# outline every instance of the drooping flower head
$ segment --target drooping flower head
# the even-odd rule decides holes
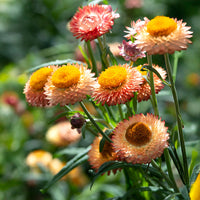
[[[113,143],[113,148],[119,158],[120,159],[130,163],[137,164],[150,163],[152,159],[154,159],[162,155],[164,149],[168,147],[168,141],[169,135],[167,132],[167,127],[165,127],[165,122],[160,120],[155,116],[151,114],[147,114],[146,116],[142,114],[138,114],[131,117],[127,120],[120,122],[114,130],[112,139]]]
[[[200,184],[200,173],[199,173],[195,181],[192,185],[189,195],[191,200],[199,200],[200,198],[200,190],[199,192]]]
[[[188,30],[192,27],[188,26],[180,20],[175,19],[164,16],[158,16],[153,19],[149,21],[147,20],[144,21],[144,25],[142,26],[137,30],[132,29],[133,34],[135,30],[135,35],[131,35],[136,39],[135,43],[136,43],[138,47],[145,51],[150,55],[157,54],[164,54],[166,53],[173,54],[175,51],[186,50],[188,46],[188,44],[192,42],[188,39],[192,37],[192,32]],[[138,28],[137,21],[135,25],[134,23],[134,27]]]
[[[79,9],[75,14],[69,24],[69,26],[70,30],[77,39],[80,38],[86,41],[95,39],[108,32],[112,27],[114,23],[114,19],[118,18],[120,14],[117,14],[113,11],[111,6],[104,5],[100,5],[96,4],[97,5],[89,5]]]
[[[101,138],[102,140],[102,136],[99,136],[95,138],[91,146],[91,148],[89,152],[88,151],[88,156],[89,156],[88,160],[93,169],[97,172],[100,166],[105,163],[109,161],[113,161],[116,160],[116,154],[113,150],[112,144],[107,141],[106,140],[102,151],[100,153],[100,147],[99,149]],[[112,171],[115,173],[116,171],[117,170]],[[110,173],[109,171],[108,174]]]
[[[142,51],[138,48],[136,47],[138,46],[131,41],[125,42],[127,41],[123,40],[122,45],[119,46],[120,50],[120,53],[119,54],[127,61],[131,61],[135,62],[136,61],[140,58],[146,57],[145,52],[146,51]]]
[[[98,85],[95,89],[92,95],[92,96],[96,102],[100,103],[101,102],[103,106],[106,102],[109,106],[111,105],[122,104],[128,101],[134,96],[134,92],[138,91],[140,87],[140,85],[143,81],[142,77],[135,68],[131,68],[128,64],[125,64],[123,65],[112,66],[108,68],[103,72],[102,72],[98,78]]]
[[[148,101],[146,100],[150,99],[151,93],[151,88],[149,84],[145,78],[143,76],[143,83],[141,85],[140,89],[138,91],[137,98],[138,102],[144,101]],[[161,91],[160,90],[164,88],[164,85],[158,76],[154,73],[153,72],[154,84],[155,93],[157,94]],[[157,65],[153,65],[153,68],[156,69],[161,76],[165,81],[166,78],[166,71],[162,68]],[[141,71],[142,65],[139,65],[136,69],[142,74],[140,75],[146,76],[147,79],[147,75],[148,77],[147,71]]]
[[[66,64],[68,65],[64,65],[57,69],[53,72],[52,76],[49,77],[44,89],[45,89],[45,94],[47,98],[52,106],[55,105],[59,104],[62,106],[70,104],[74,104],[77,102],[81,101],[86,98],[86,96],[91,94],[96,84],[94,76],[89,69],[81,64]]]
[[[33,73],[30,77],[25,86],[24,91],[25,96],[28,103],[33,106],[41,107],[45,107],[49,106],[49,102],[46,98],[46,96],[44,93],[44,87],[48,77],[50,76],[53,71],[54,68],[56,68],[56,66],[48,66],[50,67],[45,67],[41,68]]]
[[[81,137],[81,136],[76,129],[72,129],[71,127],[71,123],[68,121],[63,121],[56,124],[49,128],[46,134],[46,139],[51,143],[57,146],[66,146],[73,143],[78,142]]]

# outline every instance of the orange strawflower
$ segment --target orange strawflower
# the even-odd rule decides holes
[[[92,96],[96,102],[100,103],[101,102],[103,106],[106,102],[110,107],[110,105],[123,104],[130,100],[134,95],[134,92],[138,91],[143,81],[143,79],[141,75],[136,69],[131,67],[127,64],[121,65],[120,64],[116,66],[112,66],[108,68],[103,72],[102,72],[98,78],[98,85],[95,89],[92,95]]]
[[[114,19],[118,18],[120,14],[117,14],[113,11],[111,6],[103,5],[99,5],[95,4],[97,5],[88,5],[81,8],[76,12],[69,24],[69,28],[70,30],[77,39],[80,38],[83,40],[87,41],[89,40],[93,40],[108,32],[112,27],[114,24]]]
[[[143,83],[141,85],[140,89],[138,91],[137,98],[138,102],[143,101],[145,101],[149,99],[151,95],[151,88],[146,79],[143,76]],[[154,73],[153,72],[154,84],[155,92],[157,95],[160,91],[160,90],[164,88],[164,85],[158,76]],[[153,65],[153,69],[154,67],[159,73],[164,80],[166,79],[166,71],[162,68],[157,65]],[[142,75],[147,77],[147,72],[145,71],[140,71],[142,66],[141,65],[137,67],[137,69],[141,74]]]
[[[45,86],[45,94],[50,103],[51,106],[59,104],[62,106],[70,104],[74,104],[81,101],[86,98],[87,95],[91,95],[92,91],[93,91],[96,84],[95,78],[93,78],[94,74],[91,73],[91,70],[81,64],[66,64],[68,65],[64,65],[57,69],[53,72],[52,76],[50,76]]]
[[[113,143],[113,148],[120,160],[127,161],[125,162],[136,164],[150,163],[152,159],[154,159],[161,156],[164,150],[164,149],[168,147],[168,143],[169,135],[167,132],[167,127],[165,127],[165,122],[160,120],[160,119],[152,114],[147,114],[146,116],[142,114],[138,114],[131,117],[127,120],[120,122],[114,130],[112,139]]]
[[[48,66],[50,67],[45,67],[41,68],[33,73],[30,77],[25,86],[24,91],[25,96],[28,103],[33,106],[41,107],[45,107],[49,106],[49,100],[46,99],[46,95],[44,93],[44,87],[47,81],[47,79],[52,73],[54,68],[57,68],[54,66]]]
[[[88,151],[88,156],[89,156],[88,160],[93,169],[97,172],[101,165],[109,161],[113,161],[116,160],[116,154],[113,150],[112,144],[107,141],[106,140],[102,151],[101,153],[99,150],[100,142],[102,138],[102,136],[99,136],[95,138],[91,146],[91,148],[89,152]],[[116,173],[116,170],[114,170],[113,173]],[[110,172],[109,170],[108,175]]]
[[[156,16],[155,18],[149,21],[146,17],[144,22],[143,20],[142,26],[136,24],[138,23],[133,23],[133,27],[129,29],[129,34],[126,36],[131,36],[131,35],[136,39],[135,43],[141,50],[146,51],[149,55],[158,54],[164,54],[166,53],[173,54],[175,51],[186,50],[188,46],[188,44],[192,42],[188,39],[192,37],[192,32],[188,30],[192,27],[188,26],[180,20],[175,19],[164,16]],[[137,22],[141,24],[141,21]]]
[[[48,168],[48,167],[52,160],[52,156],[49,152],[39,149],[40,150],[35,150],[29,153],[26,158],[26,162],[27,166],[28,166],[34,170],[32,171],[39,172],[40,172],[39,165],[42,165],[44,167]]]

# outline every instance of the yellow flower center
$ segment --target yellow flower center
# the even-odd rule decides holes
[[[60,88],[67,88],[77,83],[78,83],[81,74],[79,69],[76,67],[72,65],[69,65],[65,66],[65,65],[59,68],[53,73],[52,78],[52,84],[57,87]]]
[[[145,123],[141,122],[137,122],[127,128],[125,136],[128,142],[133,145],[138,146],[142,146],[148,143],[151,139],[152,133],[150,129]]]
[[[122,85],[125,80],[126,80],[127,76],[127,71],[124,67],[118,66],[113,66],[111,67],[110,67],[103,72],[101,74],[98,79],[98,83],[103,87],[107,89],[111,89],[116,88]]]
[[[146,76],[147,75],[147,71],[141,71],[142,65],[140,65],[135,68],[140,72],[142,76]]]
[[[32,74],[30,78],[30,86],[32,89],[39,90],[43,89],[44,86],[46,82],[48,77],[52,72],[53,70],[51,68],[45,67],[43,68],[41,68]]]
[[[101,153],[104,158],[107,158],[112,157],[112,152],[113,152],[111,143],[107,141],[106,140],[103,148],[103,149]]]
[[[175,30],[177,29],[177,24],[174,20],[174,19],[168,17],[162,16],[158,16],[156,17],[150,21],[148,22],[147,27],[147,32],[152,36],[158,37],[159,36],[167,36]]]

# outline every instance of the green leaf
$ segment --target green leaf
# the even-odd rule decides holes
[[[97,177],[111,170],[117,169],[121,169],[129,167],[137,169],[141,169],[142,168],[147,174],[147,172],[151,173],[149,174],[158,178],[162,178],[162,176],[155,168],[148,166],[150,165],[141,164],[143,165],[139,164],[136,164],[128,163],[120,161],[110,161],[108,162],[107,162],[102,165],[101,166],[98,171],[98,172],[94,174],[93,180],[91,186],[92,187]]]
[[[84,162],[88,160],[88,156],[87,154],[89,151],[91,147],[90,146],[81,153],[77,155],[66,164],[52,179],[45,185],[43,189],[41,189],[41,192],[44,193],[54,184],[64,176],[76,167],[83,163]]]
[[[147,69],[151,71],[156,74],[163,83],[170,87],[171,87],[171,84],[164,80],[157,70],[151,66],[147,65],[144,65],[141,69],[141,71],[147,71],[144,69]]]
[[[190,186],[194,183],[197,177],[200,172],[200,164],[199,164],[195,166],[192,173],[190,180]]]
[[[78,61],[70,59],[65,59],[67,60],[59,60],[53,61],[39,65],[30,69],[27,71],[25,72],[27,73],[31,73],[43,67],[46,67],[52,65],[61,65],[68,64],[68,63],[72,64],[76,63],[85,65],[85,63]]]
[[[107,138],[103,137],[100,142],[99,149],[100,152],[102,152],[106,139]],[[107,129],[105,132],[105,134],[109,136],[113,131],[113,129]]]
[[[118,64],[117,61],[112,52],[111,52],[109,47],[107,47],[106,51],[107,49],[107,53],[110,57],[110,59],[112,63],[112,65],[117,65]]]
[[[64,149],[59,151],[53,155],[55,156],[53,157],[59,157],[63,155],[74,155],[82,153],[85,149],[85,148],[72,147],[70,148],[68,147]]]
[[[175,200],[176,196],[179,196],[181,194],[179,193],[175,193],[171,194],[164,198],[166,199],[163,200]]]

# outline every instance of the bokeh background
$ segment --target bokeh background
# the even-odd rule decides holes
[[[77,199],[81,200],[90,199],[106,199],[122,195],[126,190],[122,174],[99,177],[90,191],[90,183],[91,176],[89,164],[82,165],[82,175],[78,176],[84,182],[75,181],[72,179],[57,182],[45,195],[39,191],[52,176],[47,169],[37,174],[32,172],[26,163],[26,158],[29,153],[36,149],[42,149],[53,154],[63,149],[63,147],[58,147],[48,142],[45,136],[50,127],[59,122],[54,120],[58,114],[63,112],[63,108],[57,106],[53,108],[45,109],[31,107],[26,103],[23,91],[24,86],[30,74],[26,72],[33,67],[51,61],[62,59],[77,59],[77,48],[80,42],[74,38],[67,28],[67,24],[76,11],[79,6],[86,5],[89,1],[77,0],[0,0],[0,199],[31,200],[60,200]],[[199,156],[200,144],[199,140],[200,136],[200,60],[200,1],[195,0],[109,0],[103,3],[108,3],[120,14],[120,18],[116,20],[111,33],[107,34],[107,41],[111,44],[115,44],[113,51],[118,50],[117,45],[123,41],[125,33],[124,32],[126,26],[130,26],[131,21],[146,17],[151,19],[157,15],[164,15],[180,19],[187,23],[187,25],[192,27],[193,34],[192,43],[188,49],[180,54],[178,65],[177,78],[176,82],[184,124],[184,133],[186,140],[189,158],[193,157],[195,162],[194,164],[200,162]],[[165,120],[169,127],[173,127],[175,118],[175,113],[171,96],[167,89],[164,89],[162,93],[158,96],[160,112],[160,116]],[[70,148],[78,147],[83,148],[91,143],[91,139],[88,135],[85,140],[81,139],[76,143],[68,147]],[[140,112],[152,112],[149,102],[140,103]],[[60,161],[65,161],[74,156],[73,152],[59,156]],[[153,61],[162,65],[164,62],[162,58],[154,56]],[[126,61],[119,57],[118,61],[122,63]],[[171,56],[172,65],[173,63],[173,56]]]

